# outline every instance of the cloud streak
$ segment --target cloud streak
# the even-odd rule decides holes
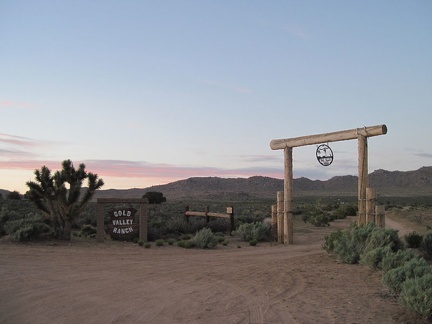
[[[20,102],[9,100],[0,100],[0,109],[3,108],[23,108],[27,109],[35,107],[31,104],[26,102]]]
[[[27,138],[23,137],[0,133],[0,143],[6,143],[6,144],[22,146],[27,147],[32,147],[41,145],[40,142]]]
[[[219,176],[224,177],[247,177],[259,175],[274,177],[282,177],[281,169],[262,167],[227,169],[212,167],[179,166],[167,164],[157,164],[145,162],[128,161],[120,160],[87,160],[82,162],[86,165],[86,170],[96,173],[102,177],[130,178],[165,179],[169,180],[176,179],[182,179],[192,177]],[[0,161],[0,169],[22,169],[29,170],[40,169],[41,166],[45,165],[53,171],[61,168],[61,164],[57,161],[19,160],[20,161]],[[81,162],[74,162],[76,165]]]

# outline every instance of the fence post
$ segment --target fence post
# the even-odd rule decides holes
[[[96,240],[99,244],[100,243],[104,242],[105,232],[104,225],[105,213],[105,209],[102,203],[97,203],[97,225]]]
[[[271,220],[272,236],[272,240],[274,241],[276,240],[277,242],[277,205],[272,205],[271,208]]]
[[[375,207],[376,221],[377,226],[383,228],[385,227],[385,206],[381,205],[379,205]]]
[[[284,192],[282,191],[278,191],[277,194],[277,230],[278,242],[283,243],[284,241]]]
[[[232,235],[232,231],[235,229],[234,214],[234,210],[233,206],[229,206],[231,207],[227,207],[227,213],[230,214],[230,228],[229,232],[230,236]]]
[[[139,239],[144,241],[147,242],[148,238],[148,215],[149,211],[148,204],[148,200],[145,202],[140,202],[139,206],[140,206],[139,226]]]
[[[376,190],[373,188],[369,187],[367,188],[366,189],[366,224],[372,222],[372,223],[376,223],[375,216],[375,209],[377,197]]]

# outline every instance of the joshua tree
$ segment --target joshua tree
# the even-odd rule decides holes
[[[56,171],[53,176],[50,170],[45,166],[34,172],[36,181],[29,181],[25,184],[30,188],[27,194],[29,200],[33,201],[36,205],[44,214],[55,231],[58,238],[65,240],[70,240],[72,226],[72,222],[79,217],[85,206],[89,202],[96,190],[102,187],[104,183],[102,179],[98,179],[98,175],[90,172],[86,173],[84,163],[80,164],[77,170],[69,159],[62,162],[62,171]],[[82,197],[82,181],[88,179],[87,187]]]

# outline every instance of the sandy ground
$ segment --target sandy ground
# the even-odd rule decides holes
[[[381,283],[381,274],[362,266],[341,264],[322,250],[323,237],[335,228],[347,226],[352,219],[333,222],[331,227],[319,229],[305,226],[296,230],[294,236],[295,244],[287,246],[267,243],[252,247],[231,238],[228,246],[210,250],[184,249],[174,246],[143,248],[136,244],[117,242],[96,243],[92,241],[73,241],[68,244],[14,244],[6,240],[0,241],[0,323],[353,323],[416,323],[420,322],[400,306]]]

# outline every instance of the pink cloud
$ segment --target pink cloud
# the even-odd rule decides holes
[[[252,168],[225,169],[212,167],[198,167],[178,166],[167,164],[156,164],[144,162],[127,161],[119,160],[88,160],[82,162],[86,164],[86,169],[91,172],[96,173],[101,177],[130,178],[163,179],[172,181],[192,177],[218,176],[223,177],[247,177],[260,175],[279,178],[283,175],[281,170],[272,168],[264,168],[260,167]],[[33,171],[40,168],[44,165],[51,169],[51,171],[55,171],[61,168],[61,164],[57,161],[24,160],[18,161],[0,161],[0,169],[23,169]],[[81,162],[73,161],[76,166]]]
[[[241,157],[244,161],[249,162],[277,162],[281,161],[281,157],[280,156],[270,155],[245,155]]]
[[[27,109],[35,107],[31,104],[26,102],[20,102],[8,100],[0,100],[0,108],[25,108]]]
[[[6,134],[0,133],[0,143],[4,143],[16,145],[30,147],[37,146],[40,144],[39,143],[31,139],[23,137]]]

